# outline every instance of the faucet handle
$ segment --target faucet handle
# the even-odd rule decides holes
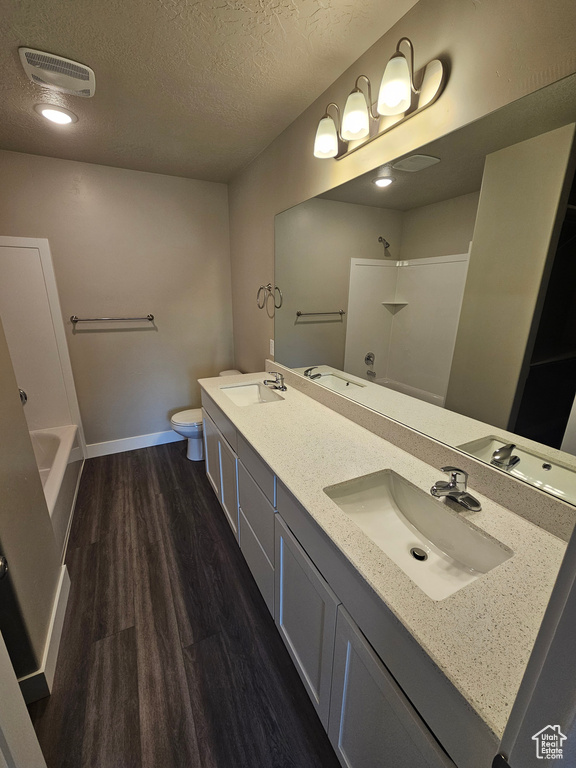
[[[450,483],[457,487],[458,490],[465,491],[467,487],[468,476],[467,472],[459,468],[452,466],[446,466],[441,468],[442,471],[450,474]]]

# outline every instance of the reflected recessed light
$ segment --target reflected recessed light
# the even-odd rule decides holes
[[[74,113],[64,108],[48,104],[38,104],[33,107],[37,112],[50,121],[60,125],[64,125],[77,122],[78,118]]]
[[[383,188],[381,187],[386,187],[390,185],[394,180],[394,178],[390,177],[379,177],[374,179],[373,178],[373,183],[377,186]]]

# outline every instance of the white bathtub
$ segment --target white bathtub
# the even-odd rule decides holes
[[[79,480],[83,464],[83,456],[77,440],[77,425],[64,426],[32,431],[30,435],[58,548],[63,558],[71,523]]]

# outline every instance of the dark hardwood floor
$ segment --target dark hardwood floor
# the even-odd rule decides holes
[[[66,560],[72,583],[52,695],[28,707],[49,768],[338,768],[339,764],[248,569],[204,473],[204,463],[187,461],[183,442],[87,460],[81,484]]]

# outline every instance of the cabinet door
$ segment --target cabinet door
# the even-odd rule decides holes
[[[237,540],[239,539],[238,516],[237,468],[237,457],[224,438],[220,437],[219,441],[220,453],[220,460],[221,490],[220,502]]]
[[[325,728],[328,724],[334,639],[338,599],[313,564],[280,517],[275,515],[276,546],[275,577],[275,622]]]
[[[249,568],[270,612],[274,617],[274,569],[249,522],[240,506],[239,511],[239,523],[240,547]]]
[[[397,768],[455,768],[454,764],[439,746],[424,723],[345,610],[340,605],[338,612],[329,722],[329,738],[344,768],[377,768],[392,765]]]
[[[274,509],[254,479],[246,469],[239,457],[238,464],[238,487],[239,505],[266,555],[271,564],[274,565],[275,556],[274,551],[275,546],[274,533]]]
[[[204,412],[203,424],[205,448],[206,474],[219,501],[221,500],[220,479],[220,470],[219,441],[218,430],[208,415]]]

